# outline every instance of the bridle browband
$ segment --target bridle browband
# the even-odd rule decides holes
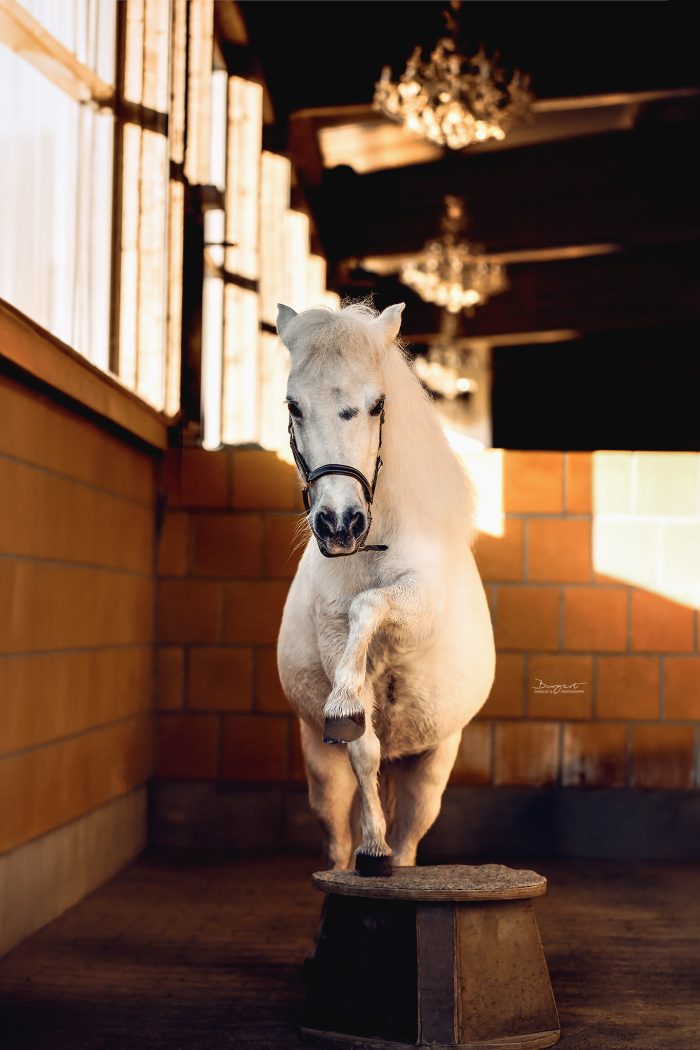
[[[325,476],[332,475],[348,476],[356,480],[361,485],[367,506],[368,525],[365,534],[365,539],[370,531],[372,521],[371,508],[374,498],[378,477],[383,464],[380,453],[382,442],[382,428],[385,421],[385,411],[383,406],[379,418],[379,434],[374,474],[371,484],[363,473],[354,467],[345,464],[333,463],[325,464],[313,470],[309,469],[308,465],[297,445],[293,424],[293,419],[290,415],[288,430],[291,448],[299,474],[303,480],[302,495],[307,517],[311,509],[311,500],[309,492],[311,485]],[[387,545],[367,545],[363,544],[347,554],[326,555],[330,557],[347,556],[355,553],[369,551],[384,551],[388,549]]]

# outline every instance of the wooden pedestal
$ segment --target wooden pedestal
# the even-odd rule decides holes
[[[478,1050],[537,1050],[555,1045],[560,1035],[558,1016],[540,938],[530,898],[546,892],[546,880],[535,873],[493,865],[474,867],[458,865],[395,869],[391,878],[367,878],[350,871],[314,873],[313,884],[327,895],[315,951],[308,965],[303,1031],[327,1040],[367,1047],[404,1047],[411,1045]]]

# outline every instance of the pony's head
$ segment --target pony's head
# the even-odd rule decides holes
[[[278,305],[277,332],[292,357],[287,393],[292,439],[310,474],[322,467],[339,465],[354,468],[372,485],[377,462],[379,440],[385,400],[383,356],[398,335],[404,303],[389,307],[380,314],[362,302],[338,310],[312,309],[298,314],[288,306]],[[330,472],[313,480],[308,489],[309,522],[322,554],[329,557],[352,554],[362,547],[370,525],[368,490],[355,475]]]

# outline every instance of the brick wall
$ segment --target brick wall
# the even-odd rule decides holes
[[[696,610],[700,580],[700,457],[685,454],[619,453],[573,454],[493,451],[473,463],[483,505],[489,506],[492,533],[482,532],[475,548],[493,614],[499,658],[493,692],[480,716],[466,729],[452,784],[508,787],[695,788],[698,783],[698,728],[700,724],[700,663]],[[293,468],[273,454],[240,449],[216,452],[171,453],[164,481],[169,503],[159,546],[157,720],[157,776],[166,780],[206,780],[230,785],[302,783],[303,777],[296,726],[277,683],[274,648],[281,607],[297,560],[290,547],[301,507]]]
[[[282,609],[297,557],[291,548],[301,506],[294,470],[273,453],[242,450],[211,452],[190,450],[169,454],[164,477],[168,507],[160,537],[158,556],[158,641],[155,704],[157,712],[157,777],[277,782],[303,778],[296,726],[277,680],[275,644]]]
[[[638,453],[571,454],[510,452],[503,454],[503,536],[480,535],[476,553],[489,594],[499,654],[495,686],[481,716],[492,722],[493,744],[492,780],[493,784],[580,787],[695,788],[698,783],[698,729],[700,725],[700,664],[697,617],[700,538],[700,457],[688,454]],[[677,566],[681,540],[689,554],[681,571]],[[555,687],[580,683],[575,691]]]
[[[151,731],[154,497],[153,458],[98,425],[3,375],[0,384],[0,662],[0,952],[67,906],[139,851],[145,836],[144,784],[151,771]]]

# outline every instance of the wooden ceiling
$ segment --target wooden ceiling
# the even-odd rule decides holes
[[[508,261],[510,289],[460,321],[460,336],[488,341],[493,345],[553,343],[562,331],[573,337],[607,340],[610,333],[660,332],[682,328],[684,353],[690,354],[687,332],[700,330],[700,215],[696,158],[700,113],[700,95],[692,7],[659,3],[575,4],[465,3],[459,14],[463,50],[499,50],[504,65],[531,73],[536,102],[534,118],[500,144],[457,151],[441,150],[403,131],[370,108],[374,85],[385,63],[398,75],[415,45],[431,46],[442,32],[444,4],[432,2],[277,2],[250,0],[237,4],[270,99],[267,145],[290,152],[298,174],[297,198],[311,213],[319,247],[329,260],[330,282],[344,295],[374,294],[377,305],[406,300],[405,333],[420,348],[440,332],[440,311],[422,301],[397,280],[398,264],[437,232],[445,193],[464,195],[471,218],[468,236]]]
[[[445,193],[464,194],[471,217],[469,236],[491,251],[520,258],[510,266],[511,290],[463,321],[464,334],[480,336],[564,328],[595,331],[637,323],[698,320],[693,278],[699,276],[691,247],[700,236],[695,149],[700,111],[696,54],[689,10],[664,4],[570,5],[464,4],[459,14],[465,50],[484,44],[500,53],[505,64],[530,72],[537,99],[535,117],[500,145],[445,152],[403,131],[371,109],[373,85],[385,63],[398,74],[415,44],[431,45],[443,29],[443,4],[430,2],[278,3],[255,0],[239,5],[268,88],[276,120],[268,136],[289,149],[336,287],[349,294],[376,293],[377,302],[404,297],[411,304],[406,313],[411,335],[427,338],[439,330],[439,312],[421,303],[394,275],[402,255],[414,253],[437,231]]]

